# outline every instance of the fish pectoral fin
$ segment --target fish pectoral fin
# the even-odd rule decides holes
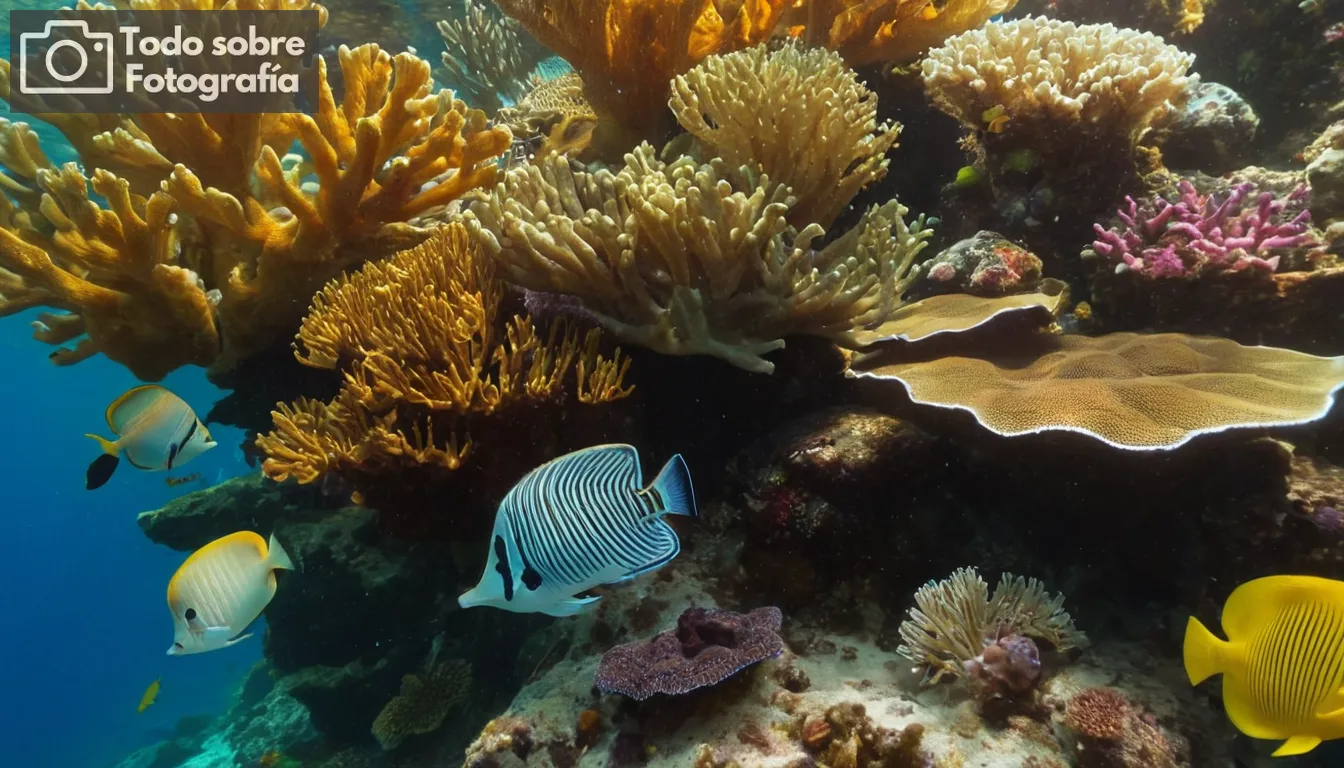
[[[1299,755],[1312,751],[1323,741],[1320,737],[1303,735],[1291,737],[1286,741],[1273,753],[1271,757],[1279,757]]]
[[[243,641],[253,636],[253,633],[249,632],[233,638],[224,643],[225,647],[231,646],[235,644]]]
[[[575,615],[601,600],[600,596],[584,598],[576,597],[557,601],[553,606],[543,612],[549,615],[557,617],[566,617]]]

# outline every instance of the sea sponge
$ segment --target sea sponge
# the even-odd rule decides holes
[[[957,569],[948,579],[938,582],[930,581],[914,594],[916,607],[909,610],[910,618],[902,623],[899,630],[903,643],[896,652],[923,667],[933,683],[945,676],[964,677],[986,662],[983,656],[988,646],[1005,637],[1020,636],[1046,642],[1059,651],[1082,647],[1087,643],[1086,636],[1075,628],[1069,614],[1062,609],[1063,594],[1050,596],[1039,581],[1004,574],[991,597],[986,584],[973,567]]]
[[[472,666],[464,660],[454,659],[436,663],[424,676],[406,675],[402,678],[400,693],[386,704],[374,721],[371,730],[384,750],[394,750],[409,736],[431,733],[439,728],[449,713],[463,703],[471,692]]]
[[[605,153],[617,157],[642,139],[662,141],[671,121],[666,106],[670,79],[692,68],[708,55],[748,47],[770,38],[786,4],[785,0],[760,0],[756,2],[722,3],[699,0],[568,0],[559,3],[546,0],[497,0],[502,11],[515,18],[544,45],[568,61],[583,79],[586,97],[600,117],[596,140]]]
[[[828,228],[860,190],[886,176],[888,150],[895,145],[901,125],[877,121],[877,98],[835,52],[790,45],[774,48],[762,45],[738,52],[711,56],[687,73],[673,79],[670,105],[681,125],[730,167],[745,166],[788,188],[797,201],[788,213],[789,224],[800,228],[813,222]]]
[[[327,78],[327,59],[316,58],[319,85],[314,114],[150,114],[100,115],[60,112],[79,106],[63,101],[39,115],[62,131],[80,155],[84,169],[52,165],[25,124],[0,123],[0,161],[10,171],[0,193],[0,269],[5,269],[0,315],[41,303],[71,313],[45,317],[36,337],[61,347],[51,357],[58,364],[71,364],[101,352],[130,368],[140,379],[154,380],[182,365],[202,365],[221,375],[291,335],[311,294],[340,272],[422,242],[430,232],[416,219],[495,179],[496,159],[512,140],[507,127],[487,125],[484,113],[469,109],[448,91],[432,92],[428,64],[405,52],[394,57],[374,45],[338,49],[342,94],[339,101]],[[272,10],[325,9],[300,0],[258,0],[253,7]],[[0,97],[8,98],[8,64],[0,61]],[[177,7],[167,0],[137,4],[140,8]],[[297,141],[307,155],[283,155]]]
[[[901,382],[914,402],[969,411],[981,425],[1001,435],[1011,436],[1050,431],[1078,432],[1125,450],[1171,450],[1200,435],[1232,429],[1295,425],[1314,421],[1328,414],[1336,393],[1344,384],[1344,357],[1319,357],[1284,349],[1242,346],[1232,341],[1183,335],[1118,333],[1100,337],[1040,335],[981,357],[948,356],[930,360],[900,361],[897,349],[855,361],[850,376]]]
[[[786,189],[761,176],[748,189],[735,190],[722,163],[700,165],[687,156],[664,164],[647,143],[626,156],[626,166],[617,172],[576,170],[561,156],[509,171],[488,200],[475,202],[463,217],[468,228],[498,264],[505,279],[531,290],[578,296],[587,311],[619,338],[669,354],[709,354],[751,371],[770,372],[774,366],[762,356],[784,345],[784,335],[813,334],[852,344],[854,330],[881,322],[900,304],[912,264],[931,234],[921,217],[906,224],[907,209],[895,201],[871,209],[854,228],[817,251],[811,247],[825,232],[815,224],[788,238],[787,212],[794,201]]]
[[[948,37],[982,25],[996,15],[1010,11],[1018,0],[947,0],[937,3],[919,0],[806,0],[788,20],[802,22],[800,36],[811,45],[823,45],[839,52],[852,67],[882,62],[904,63],[916,60],[929,49],[940,44]]]
[[[609,359],[599,353],[599,331],[591,330],[581,342],[577,327],[557,322],[545,336],[537,333],[529,317],[517,316],[504,324],[498,314],[504,287],[494,276],[494,265],[479,252],[460,224],[442,226],[427,242],[332,282],[315,297],[296,339],[296,357],[307,366],[343,371],[344,387],[331,403],[303,399],[272,412],[276,429],[256,441],[266,457],[262,468],[271,479],[313,482],[331,470],[357,479],[419,464],[457,470],[471,448],[470,438],[461,434],[464,417],[488,417],[522,404],[559,403],[565,378],[574,370],[573,396],[582,403],[602,403],[627,396],[632,390],[622,384],[630,363],[617,352]]]

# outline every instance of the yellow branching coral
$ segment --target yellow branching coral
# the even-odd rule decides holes
[[[447,72],[447,81],[457,94],[478,108],[494,113],[503,105],[502,96],[514,104],[527,93],[529,76],[543,57],[543,53],[514,19],[499,17],[498,13],[487,9],[487,3],[464,0],[462,18],[440,21],[437,26],[446,48],[441,59]]]
[[[619,171],[578,172],[562,156],[510,171],[488,200],[473,202],[464,222],[500,265],[504,278],[530,289],[578,296],[602,324],[620,338],[669,354],[712,354],[750,371],[771,372],[774,366],[762,356],[783,346],[786,334],[814,334],[851,344],[854,330],[881,322],[899,303],[911,280],[910,267],[931,233],[920,218],[907,226],[905,208],[895,201],[871,209],[856,227],[818,251],[811,246],[825,231],[813,223],[792,237],[786,218],[793,201],[786,188],[762,177],[743,191],[734,190],[721,163],[702,165],[687,157],[663,164],[646,143],[627,156],[627,165]]]
[[[472,668],[468,662],[456,658],[438,663],[422,676],[403,675],[400,693],[386,704],[373,723],[371,730],[384,750],[393,750],[408,737],[435,732],[450,712],[462,705],[471,692]]]
[[[1087,638],[1074,627],[1071,616],[1063,610],[1063,594],[1050,596],[1039,581],[1003,574],[991,598],[986,583],[972,566],[956,570],[947,580],[926,583],[914,596],[916,607],[909,610],[910,618],[902,623],[899,630],[903,643],[896,652],[924,667],[933,683],[947,675],[962,677],[966,672],[966,664],[980,656],[987,644],[1001,637],[1019,635],[1047,642],[1055,649],[1064,650],[1086,646]]]
[[[1337,391],[1344,387],[1344,357],[1319,357],[1284,349],[1242,346],[1232,341],[1172,334],[1119,333],[1098,337],[1072,335],[1036,337],[1014,349],[997,350],[983,358],[954,356],[912,361],[892,360],[895,349],[854,362],[851,376],[901,382],[914,402],[969,411],[983,426],[1001,435],[1011,436],[1050,431],[1068,431],[1088,435],[1120,449],[1169,451],[1199,435],[1233,429],[1295,425],[1314,421],[1328,414]]]
[[[852,67],[881,62],[902,63],[913,61],[949,37],[981,26],[995,15],[1010,11],[1018,0],[804,0],[796,17],[803,27],[800,35],[810,44],[823,45],[840,53]]]
[[[390,55],[372,44],[338,51],[343,93],[338,101],[327,81],[326,60],[317,58],[320,86],[315,114],[140,114],[115,116],[54,113],[40,116],[60,129],[81,154],[87,179],[72,164],[58,170],[46,159],[25,124],[0,123],[0,161],[11,173],[0,186],[0,267],[13,276],[4,281],[0,312],[8,313],[37,302],[71,313],[76,319],[45,318],[37,338],[59,345],[85,337],[52,355],[57,363],[75,362],[101,352],[151,381],[184,364],[204,365],[219,373],[286,338],[298,324],[309,297],[324,283],[344,271],[423,241],[429,231],[407,222],[495,179],[495,157],[507,150],[512,138],[506,127],[488,127],[484,113],[469,109],[448,91],[432,92],[428,64],[408,54]],[[256,0],[239,6],[276,9],[320,8],[299,0]],[[135,7],[179,7],[183,3],[155,0]],[[90,198],[88,188],[108,199],[106,207]],[[306,155],[283,155],[297,141]],[[190,7],[223,5],[202,0]]]
[[[789,188],[797,200],[789,213],[789,222],[799,228],[813,222],[828,227],[862,188],[884,177],[888,163],[885,153],[895,145],[901,126],[877,121],[877,99],[835,53],[820,49],[805,50],[790,44],[772,51],[763,44],[744,51],[712,56],[673,81],[670,105],[680,124],[731,167],[746,166]]]
[[[670,78],[685,72],[711,54],[748,47],[771,37],[787,0],[756,0],[736,4],[707,0],[497,0],[502,11],[515,18],[544,45],[571,63],[584,82],[586,95],[600,117],[599,130],[607,135],[602,145],[623,150],[643,139],[659,140],[670,122],[666,107]]]
[[[267,457],[263,470],[274,479],[313,482],[329,471],[357,470],[379,473],[401,466],[425,465],[457,470],[470,449],[470,439],[464,436],[467,419],[489,416],[506,407],[558,399],[571,370],[577,379],[572,391],[579,402],[600,403],[622,398],[632,391],[622,383],[630,363],[617,352],[610,360],[599,354],[597,329],[581,340],[578,331],[562,322],[538,336],[530,320],[521,316],[501,325],[498,315],[504,287],[494,276],[494,266],[471,241],[462,225],[450,224],[422,244],[330,283],[316,296],[296,338],[296,356],[308,366],[344,371],[344,387],[331,404],[304,399],[273,412],[274,430],[256,441]]]

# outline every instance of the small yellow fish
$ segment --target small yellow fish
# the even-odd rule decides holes
[[[1188,622],[1184,642],[1184,665],[1192,685],[1219,673],[1223,675],[1222,693],[1226,712],[1234,725],[1246,735],[1261,739],[1286,740],[1272,755],[1276,757],[1308,753],[1325,740],[1344,738],[1344,582],[1308,576],[1272,576],[1247,582],[1232,592],[1223,609],[1222,626],[1229,640],[1219,639],[1192,616]]]
[[[272,534],[269,544],[254,532],[242,531],[215,540],[193,553],[176,572],[168,584],[167,599],[175,627],[175,641],[168,651],[168,655],[182,655],[210,651],[230,646],[250,636],[242,633],[261,614],[276,593],[277,583],[274,571],[278,569],[293,570],[294,566],[289,556]]]
[[[200,480],[203,475],[199,471],[185,476],[165,478],[165,484],[170,487],[174,487],[186,484]]]
[[[1010,119],[1006,113],[1006,109],[1001,105],[996,105],[982,112],[982,119],[986,124],[986,130],[990,133],[998,134],[1002,133]]]
[[[143,694],[137,709],[137,714],[143,713],[147,709],[155,702],[161,686],[161,678],[158,678],[149,685]]]
[[[931,2],[922,9],[920,16],[921,19],[925,21],[931,21],[937,18],[939,14],[938,10],[932,2]]]
[[[167,470],[184,464],[196,456],[216,446],[207,429],[187,403],[163,387],[153,384],[130,389],[110,405],[105,414],[108,427],[120,437],[112,441],[91,433],[85,435],[98,442],[104,453],[90,464],[86,474],[86,488],[91,490],[100,487],[108,481],[119,463],[119,456],[123,454],[132,465],[143,470]]]

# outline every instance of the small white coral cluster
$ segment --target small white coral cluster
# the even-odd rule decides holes
[[[973,128],[984,127],[984,112],[998,107],[1009,120],[1003,125],[1005,133],[1025,133],[1039,138],[1042,123],[1056,128],[1084,122],[1090,131],[1108,136],[1126,136],[1134,143],[1172,103],[1182,100],[1187,87],[1199,79],[1187,73],[1195,58],[1152,34],[1116,27],[1112,24],[1082,25],[1051,19],[1030,17],[1005,23],[993,23],[948,39],[944,45],[931,51],[922,66],[925,87],[939,108]]]

